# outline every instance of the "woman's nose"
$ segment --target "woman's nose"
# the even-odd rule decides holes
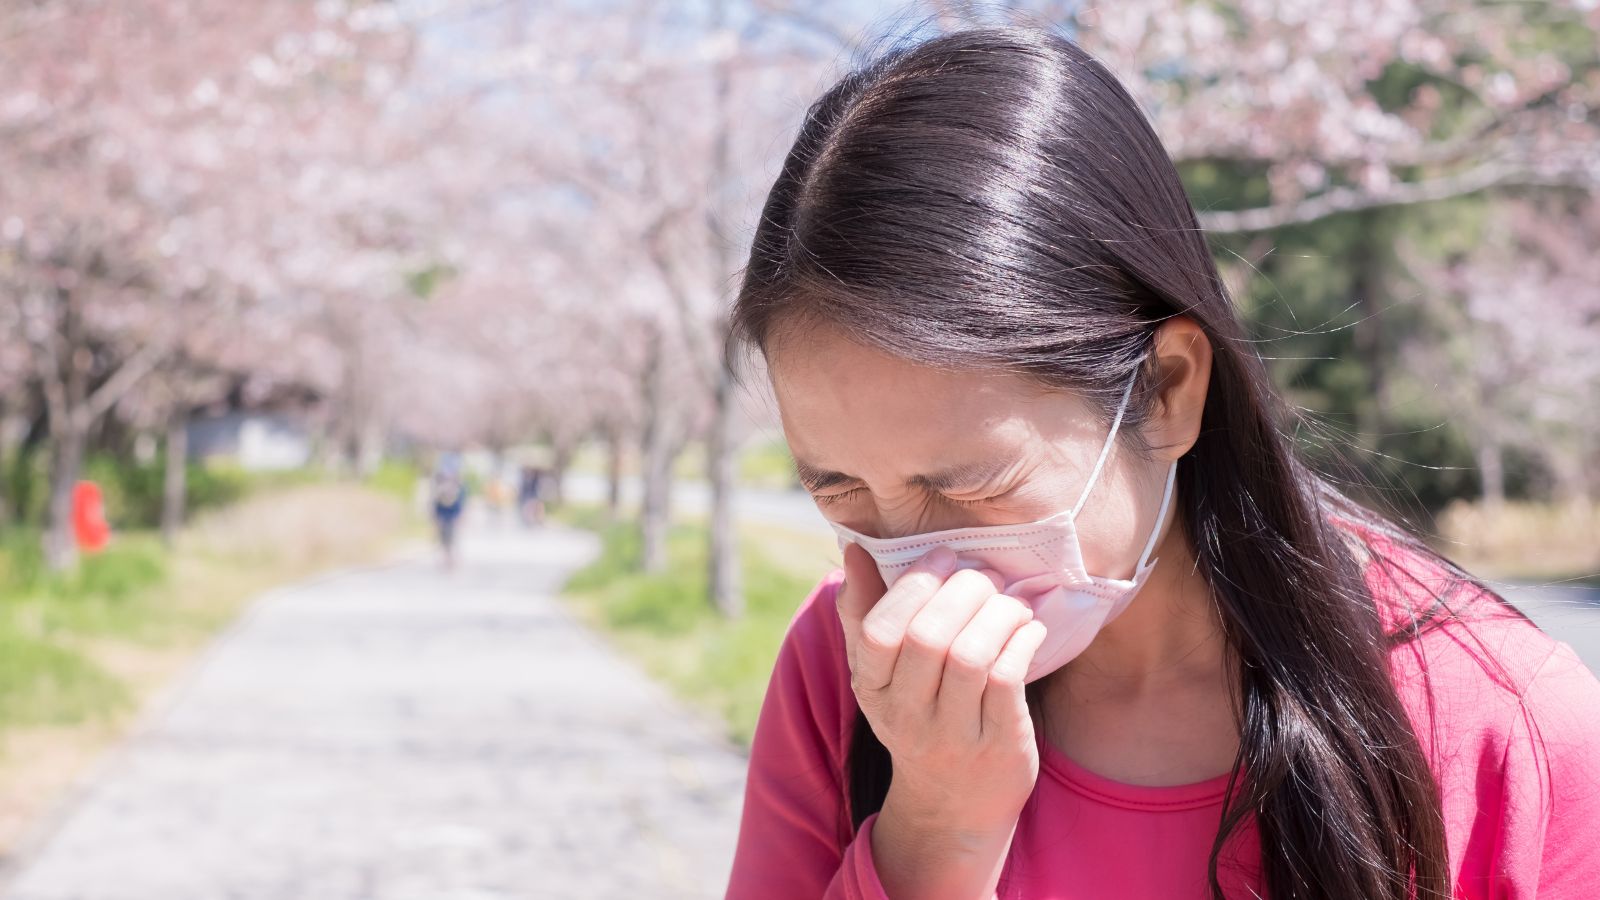
[[[926,533],[970,526],[976,524],[971,518],[960,510],[935,510],[924,504],[922,508],[906,509],[884,508],[880,506],[874,521],[868,523],[874,530],[868,533],[884,539],[904,538]]]

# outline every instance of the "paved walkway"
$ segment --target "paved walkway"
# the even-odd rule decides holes
[[[530,534],[479,530],[466,535],[462,568],[450,575],[428,560],[348,573],[266,595],[213,649],[163,712],[122,749],[33,849],[0,893],[9,900],[493,900],[497,898],[719,898],[726,882],[742,793],[744,760],[640,672],[567,617],[550,597],[568,571],[596,551],[592,537],[562,530]]]

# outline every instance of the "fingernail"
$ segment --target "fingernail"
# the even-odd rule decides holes
[[[948,547],[941,545],[924,555],[923,559],[939,574],[948,575],[954,571],[956,560],[956,553]]]

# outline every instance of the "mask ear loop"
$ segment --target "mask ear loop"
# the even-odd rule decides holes
[[[1155,524],[1137,565],[1136,572],[1145,568],[1149,561],[1149,557],[1155,546],[1161,531],[1161,527],[1165,519],[1175,482],[1177,463],[1175,459],[1170,466],[1160,507],[1157,515]]]
[[[1079,499],[1071,510],[1069,517],[1074,520],[1086,501],[1111,450],[1133,387],[1138,375],[1136,370],[1134,375],[1127,383],[1108,436],[1092,469],[1087,483]]]

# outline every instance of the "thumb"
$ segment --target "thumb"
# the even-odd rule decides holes
[[[859,629],[861,621],[886,592],[887,588],[870,554],[858,544],[850,543],[845,546],[843,553],[845,581],[840,589],[837,600],[840,617],[847,624]]]

